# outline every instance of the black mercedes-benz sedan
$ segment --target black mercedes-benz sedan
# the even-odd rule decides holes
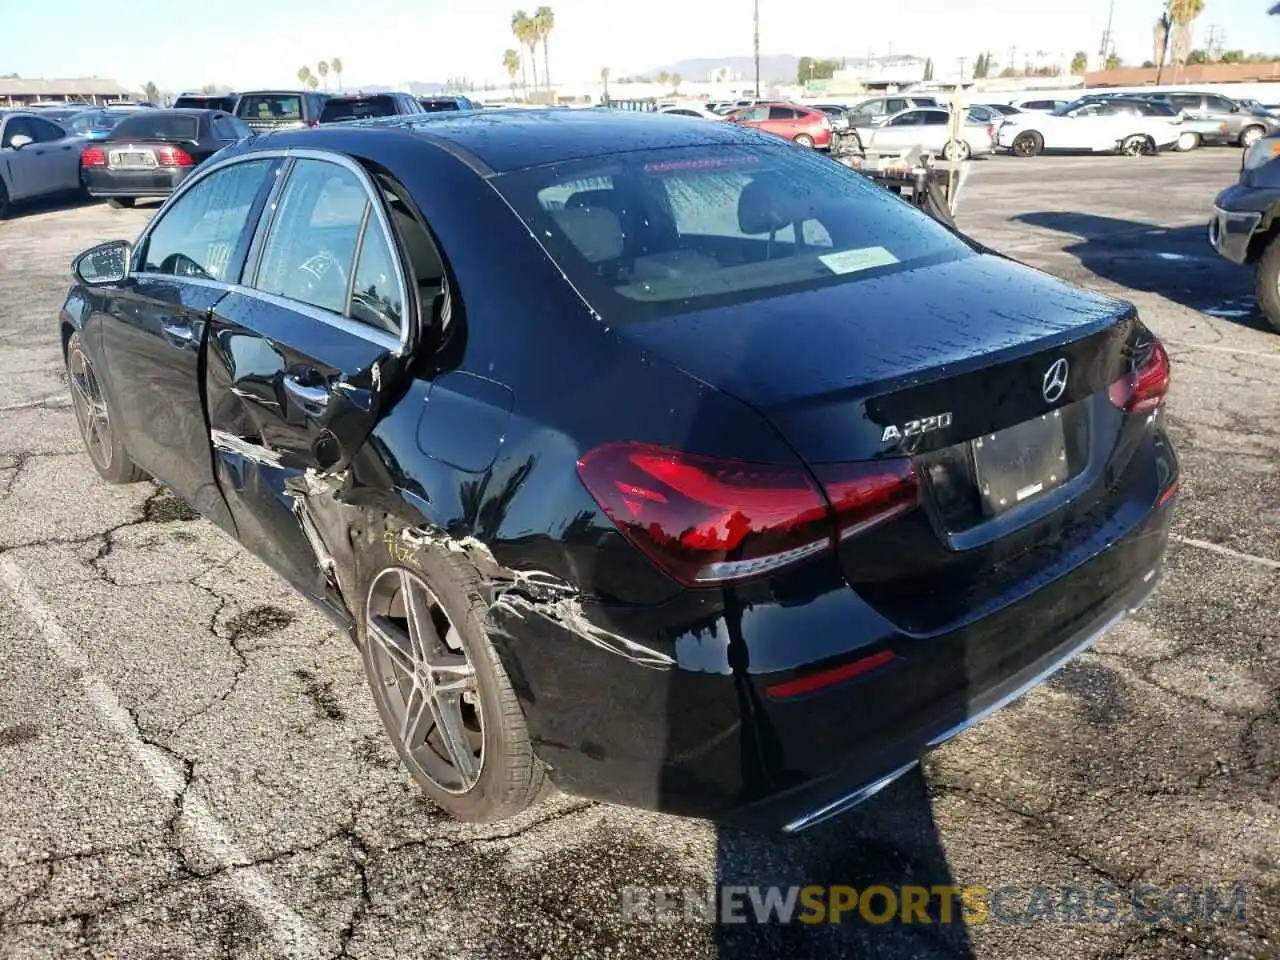
[[[228,145],[252,135],[250,129],[234,115],[218,110],[197,109],[139,110],[122,119],[104,137],[82,151],[80,161],[82,182],[91,196],[106,199],[114,207],[132,207],[138,198],[168,197],[197,166]]]
[[[75,408],[93,466],[110,483],[156,478],[257,555],[353,634],[381,717],[404,762],[433,802],[465,821],[502,819],[532,804],[548,784],[585,797],[796,832],[851,807],[917,763],[921,755],[1039,683],[1143,602],[1159,581],[1179,469],[1162,422],[1170,360],[1129,304],[1084,291],[986,250],[829,158],[735,126],[591,109],[402,117],[265,135],[229,148],[186,180],[135,241],[108,242],[83,253],[59,323]]]

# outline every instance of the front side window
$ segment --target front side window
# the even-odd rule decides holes
[[[253,204],[271,163],[268,158],[233,164],[208,175],[177,198],[157,222],[145,242],[140,259],[142,271],[232,283],[236,279],[227,275],[232,257],[247,226]]]
[[[0,143],[0,147],[8,148],[12,146],[13,139],[18,136],[29,137],[34,143],[35,137],[29,118],[18,116],[10,118],[4,125],[3,132],[3,139]]]
[[[923,120],[923,114],[919,111],[911,111],[900,115],[890,120],[888,125],[894,127],[912,126],[921,124]]]
[[[609,323],[624,322],[761,299],[804,290],[855,282],[862,278],[970,255],[971,247],[929,217],[845,167],[809,151],[755,144],[642,151],[515,171],[492,179],[578,290]]]
[[[1235,106],[1232,102],[1222,97],[1216,96],[1208,96],[1205,100],[1207,111],[1214,113],[1229,113],[1234,112]]]

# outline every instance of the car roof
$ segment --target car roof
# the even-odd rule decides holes
[[[198,117],[217,114],[224,114],[228,112],[218,109],[196,108],[187,108],[162,108],[146,110],[144,114],[148,117],[165,116],[189,116]],[[145,111],[137,111],[141,114]]]
[[[422,141],[446,142],[448,151],[460,156],[483,174],[508,172],[520,169],[630,151],[725,144],[760,144],[767,135],[728,124],[690,125],[685,121],[655,112],[617,111],[600,108],[569,110],[543,109],[461,112],[375,118],[305,130],[276,131],[257,136],[246,146],[246,150],[296,148],[329,149],[373,158]]]

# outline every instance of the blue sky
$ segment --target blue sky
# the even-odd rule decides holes
[[[100,0],[0,0],[0,73],[53,77],[97,75],[139,85],[151,79],[167,90],[221,82],[240,88],[295,83],[298,66],[337,56],[344,61],[344,86],[444,79],[454,75],[502,80],[502,50],[514,45],[509,29],[513,0],[468,0],[437,4],[404,0],[216,0],[212,3],[157,7],[153,0],[113,0],[107,16]],[[1011,44],[1023,51],[1096,49],[1106,23],[1109,0],[1078,0],[1066,5],[1036,0],[983,0],[970,4],[946,0],[851,1],[846,0],[761,0],[762,51],[800,55],[859,54],[868,49],[933,56],[939,63],[987,49],[1000,61]],[[557,82],[593,78],[607,64],[617,76],[696,56],[749,55],[751,48],[751,0],[716,0],[700,4],[686,0],[561,0],[552,4],[559,22],[551,38],[552,73]],[[1266,15],[1271,0],[1207,0],[1196,30],[1199,42],[1212,24],[1224,29],[1227,47],[1280,52],[1280,20]],[[1151,58],[1151,25],[1160,11],[1160,0],[1116,0],[1114,31],[1118,52],[1129,63]],[[912,10],[909,19],[890,11]]]

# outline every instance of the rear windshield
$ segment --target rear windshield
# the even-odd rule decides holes
[[[457,100],[453,99],[422,99],[418,101],[426,112],[456,111],[460,110],[460,106]]]
[[[179,141],[192,141],[198,139],[198,121],[196,117],[170,114],[159,114],[153,110],[142,110],[136,113],[129,114],[116,125],[112,132],[112,139]]]
[[[302,120],[302,111],[301,96],[286,94],[255,94],[242,96],[236,108],[237,115],[246,120],[297,121]]]
[[[228,109],[230,98],[223,96],[179,96],[173,103],[173,107],[178,108],[221,109]]]
[[[118,112],[101,111],[97,112],[77,114],[62,124],[77,135],[92,131],[110,130],[117,126],[128,114]]]
[[[397,111],[394,100],[390,97],[377,96],[357,99],[333,98],[326,102],[319,117],[321,123],[343,120],[396,115]]]
[[[597,313],[612,323],[644,319],[824,287],[967,255],[973,251],[967,244],[912,205],[823,155],[785,145],[759,144],[638,151],[512,172],[492,180]]]

